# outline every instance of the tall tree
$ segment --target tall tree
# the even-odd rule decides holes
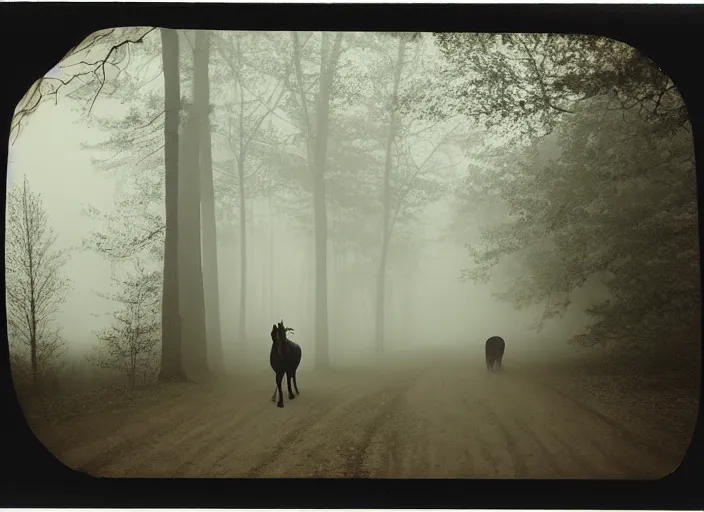
[[[203,279],[201,224],[201,191],[200,152],[204,119],[203,110],[208,108],[203,103],[205,83],[203,73],[199,71],[204,55],[202,51],[203,35],[196,32],[196,46],[199,50],[194,53],[193,76],[193,103],[186,106],[185,118],[179,142],[179,235],[178,239],[179,267],[179,293],[183,346],[183,362],[186,373],[196,379],[201,379],[209,375]]]
[[[247,256],[248,250],[247,229],[247,198],[259,191],[252,179],[263,165],[253,165],[253,153],[256,148],[263,122],[277,109],[286,91],[280,84],[281,80],[286,80],[291,68],[290,62],[284,68],[282,76],[277,76],[279,62],[275,58],[268,66],[261,63],[266,60],[263,54],[269,57],[278,52],[276,41],[269,41],[267,35],[257,34],[250,41],[249,48],[242,47],[247,45],[247,39],[244,34],[237,33],[219,38],[217,48],[219,54],[229,70],[231,79],[236,83],[235,92],[235,116],[230,115],[228,121],[229,129],[225,135],[236,166],[236,174],[225,171],[226,175],[236,178],[237,187],[236,194],[239,207],[240,281],[239,319],[238,323],[239,339],[245,342],[247,335]],[[258,59],[258,65],[252,65],[252,54]],[[276,144],[277,141],[271,141],[267,145]],[[266,85],[256,88],[257,83]],[[255,168],[249,173],[250,166]],[[267,186],[258,188],[270,188],[270,184]],[[273,81],[273,87],[268,86]]]
[[[336,115],[331,128],[331,164],[328,178],[329,202],[336,241],[355,241],[373,251],[374,279],[374,335],[376,352],[383,352],[388,262],[393,233],[429,203],[440,198],[443,188],[438,157],[458,126],[451,128],[445,123],[419,123],[399,110],[399,98],[405,91],[416,87],[417,76],[432,72],[433,64],[428,64],[429,40],[420,38],[417,33],[395,34],[396,43],[391,55],[389,34],[367,34],[356,37],[347,45],[357,51],[346,50],[339,70],[340,80],[336,87]],[[359,55],[364,54],[364,71],[360,70]],[[365,226],[373,227],[373,233],[365,234]],[[378,201],[369,200],[370,193],[378,197]],[[379,221],[370,223],[375,216]]]
[[[315,106],[315,121],[311,120],[302,69],[301,46],[297,32],[292,32],[293,53],[296,81],[303,115],[307,160],[313,183],[313,197],[315,232],[315,259],[316,319],[315,324],[316,366],[321,367],[329,366],[328,331],[327,255],[328,226],[327,222],[325,177],[330,106],[330,101],[335,71],[341,51],[342,33],[337,33],[330,49],[330,35],[326,32],[321,32],[320,64],[318,97]]]
[[[161,380],[181,380],[185,378],[181,363],[182,340],[179,293],[178,259],[179,233],[178,205],[179,193],[179,128],[180,106],[179,44],[177,31],[171,29],[160,29],[161,36],[164,83],[164,95],[165,117],[164,121],[165,217],[165,230],[163,266],[162,313],[162,338],[161,367],[159,376]]]
[[[60,273],[66,259],[66,251],[55,249],[57,235],[48,223],[48,215],[42,204],[40,196],[32,193],[25,175],[22,185],[13,187],[8,193],[7,203],[5,255],[6,273],[6,296],[8,327],[11,342],[18,342],[18,346],[29,350],[31,377],[33,388],[39,390],[42,378],[65,344],[60,334],[60,328],[54,325],[54,317],[64,300],[69,283]]]
[[[383,213],[381,250],[376,287],[375,349],[378,354],[383,353],[384,323],[386,279],[386,269],[390,237],[390,220],[392,205],[391,191],[392,153],[395,139],[398,128],[397,109],[399,86],[406,48],[406,38],[402,36],[398,38],[398,52],[393,67],[393,82],[389,108],[388,132],[385,151],[384,176],[382,190],[382,203]]]
[[[215,214],[215,199],[213,177],[210,109],[210,86],[209,71],[210,49],[210,31],[198,30],[195,36],[194,79],[200,85],[198,89],[194,89],[194,104],[196,114],[199,118],[200,132],[200,151],[202,238],[203,273],[207,340],[208,344],[209,363],[212,369],[218,373],[224,373],[220,312],[216,225]]]
[[[453,130],[441,123],[414,124],[409,117],[403,122],[397,109],[387,185],[384,190],[384,175],[389,135],[390,99],[394,93],[393,79],[398,47],[394,46],[394,55],[389,55],[389,35],[367,34],[345,35],[345,43],[335,75],[334,94],[331,107],[336,113],[328,122],[328,144],[325,173],[326,209],[335,266],[335,281],[330,283],[330,307],[334,309],[338,298],[347,303],[350,297],[341,297],[347,277],[355,280],[354,292],[359,292],[360,279],[368,280],[374,291],[362,300],[375,299],[380,288],[377,284],[383,242],[387,243],[387,256],[393,232],[442,194],[442,179],[437,159]],[[298,197],[295,204],[306,206],[298,212],[289,207],[289,212],[304,224],[308,223],[308,212],[313,204],[313,184],[309,171],[298,172],[299,162],[306,163],[305,158],[292,149],[287,156],[288,175],[297,177],[298,186],[308,193]],[[427,70],[425,55],[428,44],[414,45],[413,66],[398,80],[408,87],[416,86],[414,76],[420,69]],[[310,60],[304,66],[308,88],[314,87]],[[387,228],[385,236],[382,222],[384,217],[383,198],[386,192],[390,196],[387,202]],[[374,337],[374,320],[370,318],[371,331],[364,336]],[[302,109],[297,108],[298,118],[303,118]],[[349,257],[335,258],[343,252]],[[375,267],[373,275],[368,272],[369,267]],[[383,324],[383,312],[379,317]],[[424,152],[429,144],[429,153]]]
[[[106,170],[125,169],[121,176],[132,182],[133,192],[119,201],[118,212],[106,215],[94,208],[88,213],[108,221],[109,233],[94,233],[88,244],[112,259],[123,260],[133,258],[139,251],[148,250],[155,256],[162,257],[165,252],[177,259],[180,255],[163,245],[167,243],[164,237],[167,223],[174,226],[168,245],[178,246],[179,222],[172,217],[178,217],[178,184],[168,180],[169,172],[163,170],[171,166],[179,167],[178,156],[179,146],[178,135],[181,107],[181,81],[193,84],[194,51],[179,52],[179,32],[167,32],[167,41],[161,45],[162,65],[156,69],[152,64],[160,48],[147,39],[139,56],[141,66],[126,68],[124,73],[111,79],[108,96],[118,97],[130,106],[129,112],[121,119],[92,117],[112,135],[107,141],[88,147],[92,149],[111,151],[110,157],[94,159],[95,165]],[[208,221],[208,211],[214,210],[214,194],[208,193],[207,169],[212,169],[208,140],[209,132],[202,132],[204,149],[201,175],[201,161],[196,168],[202,180],[203,224],[204,249],[203,257],[212,259],[214,238],[213,223]],[[165,82],[175,89],[169,100],[150,84],[163,72],[167,72],[170,66],[173,79],[164,77]],[[178,309],[178,299],[174,297],[173,288],[178,289],[178,280],[171,282],[167,276],[165,285],[167,299],[164,314],[168,316],[170,307]],[[221,345],[216,338],[211,351],[211,366],[222,371]],[[216,317],[214,324],[219,325],[218,293],[213,292],[208,303],[216,305],[208,309],[209,314]],[[209,103],[209,85],[207,63],[200,59],[201,67],[205,67],[205,87],[200,89],[206,93],[205,104]],[[176,348],[171,356],[168,348],[163,354],[164,359],[172,359],[173,364],[181,359]],[[166,216],[155,214],[154,207],[163,201],[166,205]],[[205,118],[203,122],[208,126],[208,111],[206,107],[195,114]],[[173,269],[180,265],[175,261],[167,261],[164,266]],[[166,111],[170,112],[171,127],[166,127]],[[207,263],[205,273],[214,272],[214,265]],[[171,315],[175,320],[164,320],[180,326],[179,317]],[[219,328],[211,326],[211,331],[218,339]],[[193,43],[183,37],[187,47],[193,50]],[[164,329],[164,335],[171,339],[170,329]],[[165,158],[165,153],[175,153],[175,158]],[[173,190],[173,194],[166,193],[166,188]],[[165,57],[173,62],[164,64]],[[185,80],[181,79],[181,72],[185,72]]]

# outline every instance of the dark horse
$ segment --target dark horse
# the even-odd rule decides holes
[[[296,375],[296,371],[300,363],[302,354],[301,349],[299,345],[287,339],[286,333],[295,331],[291,328],[286,328],[282,321],[278,325],[274,324],[271,331],[272,345],[270,355],[270,364],[276,375],[276,387],[272,396],[271,400],[275,401],[277,389],[279,394],[278,407],[284,407],[283,397],[281,385],[284,374],[287,376],[288,394],[289,399],[296,398],[292,391],[291,384],[292,378],[296,394],[300,394],[297,386]]]
[[[485,354],[487,369],[489,371],[494,371],[494,365],[497,369],[501,369],[502,361],[505,349],[505,342],[503,338],[496,336],[492,336],[486,341],[485,350]]]

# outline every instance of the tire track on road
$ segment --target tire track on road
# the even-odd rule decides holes
[[[426,463],[424,474],[414,471],[418,477],[440,478],[475,477],[476,463],[485,457],[477,450],[480,445],[476,429],[476,413],[475,408],[467,396],[467,390],[473,387],[465,382],[467,370],[464,366],[454,363],[449,368],[429,373],[419,394],[423,400],[415,406],[421,409],[424,423],[423,435],[425,452],[423,456]],[[431,404],[423,405],[426,400],[432,400]]]
[[[218,435],[214,435],[207,436],[207,446],[203,449],[199,446],[195,448],[193,446],[188,454],[182,456],[183,461],[173,470],[172,476],[180,476],[186,467],[203,465],[205,460],[219,450],[220,454],[210,465],[208,469],[203,471],[199,476],[206,477],[211,476],[223,460],[231,454],[229,448],[225,449],[223,447],[225,441],[238,435],[237,432],[243,426],[255,420],[258,415],[252,415],[245,412],[240,415],[236,415],[228,422],[220,426]],[[197,454],[197,458],[192,456]],[[192,454],[195,450],[196,454]]]
[[[399,383],[394,381],[386,386],[369,388],[366,394],[340,402],[330,397],[314,415],[298,424],[295,428],[284,436],[266,456],[246,473],[248,477],[259,476],[277,463],[287,453],[297,455],[288,471],[301,472],[300,476],[325,477],[348,477],[363,465],[364,456],[363,449],[371,444],[372,439],[393,406],[398,405],[395,399],[399,393]],[[370,424],[364,421],[371,411],[374,415]],[[320,436],[318,442],[313,442],[308,434]],[[312,470],[302,467],[301,461],[305,461],[306,466],[316,468]],[[381,400],[381,409],[375,413]],[[383,400],[383,396],[389,396],[388,400]]]
[[[295,442],[308,430],[341,405],[332,399],[328,399],[325,404],[312,410],[316,413],[301,421],[289,432],[282,437],[278,443],[261,458],[260,462],[246,471],[245,477],[249,478],[254,477],[259,477],[263,472],[277,461],[286,451],[291,449]]]
[[[490,441],[492,435],[485,435],[476,431],[472,437],[477,444],[482,461],[473,461],[472,465],[475,472],[475,477],[482,478],[499,478],[499,472],[502,462],[496,455]],[[482,411],[491,419],[490,414],[487,414],[487,406],[483,404],[481,399],[473,394],[471,403],[468,399],[465,393],[460,393],[460,399],[464,410],[469,411],[483,420],[486,419],[480,415]],[[493,472],[493,475],[482,475],[482,468],[487,466],[481,462],[488,463]]]
[[[184,422],[179,429],[170,433],[168,438],[163,440],[159,444],[164,448],[155,450],[149,455],[134,469],[138,475],[146,468],[152,468],[155,462],[161,464],[164,478],[169,475],[173,477],[181,475],[184,469],[189,466],[198,466],[208,453],[207,447],[219,446],[221,442],[229,437],[242,425],[252,420],[252,414],[232,414],[233,404],[226,398],[231,398],[227,391],[224,396],[225,400],[218,401],[212,404],[212,409],[202,411],[199,415],[200,422],[197,427],[191,428],[191,422]],[[210,470],[198,476],[207,476],[216,464],[214,463]],[[174,461],[171,466],[164,464],[165,459]],[[224,423],[219,418],[229,418]],[[203,441],[208,442],[204,450]],[[220,431],[219,435],[213,435]],[[185,435],[181,435],[185,431]]]
[[[517,407],[513,406],[508,408],[513,422],[528,439],[537,446],[543,456],[540,460],[546,462],[556,475],[525,475],[529,478],[552,478],[559,477],[574,478],[603,477],[614,472],[608,467],[602,467],[594,463],[589,456],[589,450],[580,450],[574,447],[572,442],[566,440],[551,427],[555,423],[555,419],[550,419],[552,414],[558,414],[558,421],[567,426],[572,438],[577,442],[587,441],[592,450],[596,448],[590,440],[592,432],[585,431],[585,427],[575,421],[575,417],[569,414],[564,407],[557,407],[554,401],[548,402],[549,394],[545,393],[545,389],[541,386],[538,394],[531,395],[533,401],[529,400],[525,403],[534,403],[533,407],[528,410],[523,402]],[[512,376],[502,383],[503,398],[498,403],[515,403],[514,387],[518,385],[525,395],[532,388],[520,377]],[[523,418],[535,417],[535,413],[540,410],[544,411],[543,423],[538,424],[538,431]],[[532,474],[536,473],[530,465],[525,466]]]
[[[185,416],[191,419],[202,411],[211,406],[212,402],[225,393],[221,392],[212,397],[205,403],[196,401],[193,396],[184,397],[184,402],[177,407],[167,408],[167,416],[161,416],[158,421],[154,421],[155,411],[144,410],[141,416],[149,426],[140,429],[137,436],[132,432],[128,435],[123,435],[123,432],[136,424],[139,418],[135,416],[130,423],[125,425],[110,437],[112,441],[106,449],[98,447],[106,440],[102,439],[81,447],[81,451],[98,454],[89,457],[73,468],[94,475],[98,471],[118,458],[122,458],[140,449],[143,444],[150,442],[156,435],[173,428],[173,422]]]
[[[399,407],[410,387],[398,390],[395,386],[387,388],[383,393],[387,393],[394,390],[393,395],[388,401],[383,403],[380,410],[375,414],[370,422],[363,432],[362,438],[354,447],[354,456],[347,459],[343,472],[343,477],[354,478],[366,478],[370,477],[370,471],[364,468],[364,463],[373,438],[385,422],[390,419],[392,414],[397,411]],[[398,460],[397,448],[392,440],[390,457]]]
[[[227,427],[223,429],[222,433],[209,443],[204,460],[218,452],[222,452],[210,466],[209,475],[235,477],[232,471],[225,476],[226,469],[220,464],[227,458],[232,456],[235,451],[257,438],[256,425],[265,424],[271,424],[272,414],[280,415],[280,411],[268,400],[256,409],[254,414],[248,413],[233,419]],[[289,447],[287,445],[294,443],[300,433],[306,429],[306,425],[313,425],[318,419],[310,416],[308,419],[297,423],[292,431],[277,442],[273,449],[269,450],[261,459],[259,463],[245,471],[241,471],[243,477],[258,477]],[[323,415],[327,409],[326,405],[331,397],[322,397],[312,404],[305,404],[314,407],[313,411],[323,411]],[[283,421],[282,426],[296,420],[298,416],[291,416]],[[254,429],[244,432],[240,429],[251,423],[255,424]],[[243,439],[243,443],[239,444],[231,442],[236,439]],[[216,468],[222,468],[222,470],[216,472]],[[291,413],[292,409],[285,411]],[[288,407],[295,407],[296,404]]]
[[[173,429],[154,443],[149,445],[145,450],[140,452],[140,460],[130,466],[130,476],[138,477],[147,476],[156,476],[165,477],[172,472],[165,467],[168,461],[173,460],[179,456],[181,446],[187,445],[207,431],[210,426],[208,420],[199,415],[199,417],[193,417],[191,421],[184,421],[175,429]],[[158,471],[164,471],[161,475],[154,474],[155,467],[159,467]],[[193,421],[199,421],[194,428]]]
[[[484,411],[489,422],[500,431],[505,441],[506,449],[513,466],[514,477],[519,478],[524,477],[529,472],[519,453],[519,451],[513,436],[506,427],[503,420],[499,417],[485,400],[481,399],[477,402]]]
[[[548,465],[555,473],[557,477],[563,477],[564,473],[561,468],[557,455],[551,451],[535,432],[525,423],[523,421],[515,420],[515,421],[518,426],[524,433],[527,436],[532,440],[539,449]],[[554,478],[552,475],[540,478]]]

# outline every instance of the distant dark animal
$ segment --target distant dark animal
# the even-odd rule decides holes
[[[275,373],[276,383],[276,387],[272,396],[271,401],[275,401],[277,390],[279,394],[278,407],[284,407],[283,397],[281,385],[284,374],[286,375],[288,388],[288,398],[294,400],[295,396],[292,391],[291,384],[292,378],[296,394],[300,394],[297,386],[296,375],[296,371],[300,363],[302,354],[300,346],[287,338],[287,332],[295,332],[292,328],[284,327],[283,320],[277,324],[273,324],[271,333],[272,343],[270,355],[270,364]]]
[[[495,371],[493,368],[500,369],[502,365],[502,360],[505,349],[505,342],[503,338],[497,336],[493,336],[486,341],[485,348],[485,354],[487,369],[487,371]]]

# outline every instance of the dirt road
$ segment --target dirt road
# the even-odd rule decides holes
[[[226,385],[188,390],[143,409],[137,407],[84,417],[34,429],[41,441],[67,466],[100,476],[340,477],[583,478],[659,478],[674,470],[683,457],[681,450],[658,447],[629,426],[604,416],[576,400],[507,367],[501,374],[488,374],[480,361],[464,366],[458,357],[434,361],[421,357],[395,365],[393,369],[348,370],[299,374],[300,395],[280,409],[269,400],[274,385],[271,371]]]

